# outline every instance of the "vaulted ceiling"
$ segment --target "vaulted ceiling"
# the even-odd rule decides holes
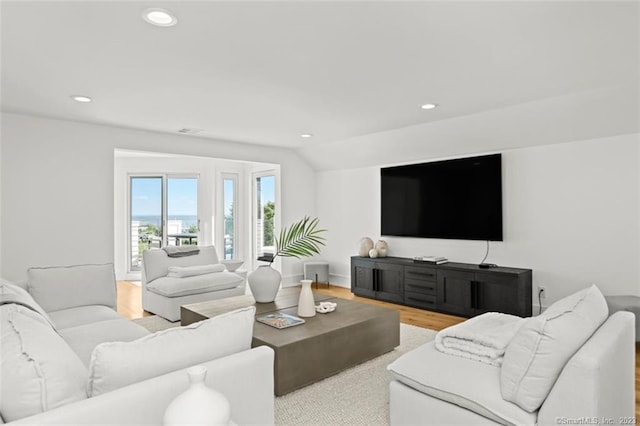
[[[639,13],[638,2],[587,1],[583,2],[333,1],[177,1],[173,2],[101,1],[3,1],[1,12],[2,111],[173,133],[185,128],[198,130],[198,137],[290,147],[312,155],[368,136],[449,122],[501,110],[524,108],[522,113],[543,116],[542,109],[526,110],[526,105],[553,103],[554,99],[581,99],[585,102],[603,102],[603,126],[616,127],[608,133],[638,131]],[[152,26],[141,18],[148,7],[163,7],[177,16],[178,24],[167,28]],[[94,101],[85,104],[72,101],[71,95],[88,95]],[[425,102],[439,105],[431,111],[419,108]],[[496,148],[490,145],[473,147],[478,150]],[[554,126],[554,120],[536,125]],[[313,138],[300,138],[305,133],[313,134]]]

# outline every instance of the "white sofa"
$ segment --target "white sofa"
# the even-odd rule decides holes
[[[183,305],[245,294],[246,284],[246,271],[240,270],[232,272],[224,270],[224,266],[220,263],[214,246],[199,246],[197,254],[180,257],[170,257],[165,249],[153,250],[148,250],[143,253],[142,296],[143,309],[163,317],[170,321],[180,321],[180,307]],[[217,271],[210,272],[200,267],[212,267]],[[186,276],[179,276],[182,271]],[[219,265],[219,271],[214,267]],[[197,271],[194,276],[191,271]]]
[[[607,318],[606,302],[602,298],[597,309],[589,306],[562,331],[570,334],[554,342],[559,335],[545,318],[535,317],[526,321],[507,347],[502,366],[495,366],[441,352],[430,342],[404,355],[389,366],[394,378],[390,385],[390,420],[392,425],[480,425],[485,424],[538,425],[576,424],[582,419],[598,419],[599,425],[607,418],[614,424],[629,423],[635,415],[635,316],[629,312],[618,312]],[[513,368],[511,353],[517,358],[522,356],[531,327],[532,321],[543,325],[533,341],[533,351],[526,353],[528,366],[520,366],[505,376],[504,368]],[[587,329],[584,343],[574,351],[568,346],[577,342],[579,324],[592,321],[604,309],[605,314],[594,332]],[[551,390],[538,395],[541,405],[528,406],[527,392],[538,392],[541,382],[546,382]],[[515,399],[513,393],[504,388],[513,385],[505,382],[514,371],[519,377],[521,387]],[[548,373],[549,369],[544,363],[557,363],[557,376]],[[557,354],[563,351],[568,354],[566,364],[557,358]],[[554,320],[560,321],[570,310],[565,309]],[[535,364],[538,359],[543,364]]]
[[[0,372],[0,423],[85,425],[90,424],[161,424],[164,412],[169,403],[188,387],[187,369],[195,364],[207,366],[207,384],[223,393],[230,402],[232,420],[237,424],[274,424],[273,369],[274,352],[266,346],[250,349],[255,312],[249,308],[190,325],[152,333],[115,313],[116,287],[112,265],[81,265],[83,266],[30,269],[28,285],[20,286],[4,282],[0,286],[0,353],[2,361]]]

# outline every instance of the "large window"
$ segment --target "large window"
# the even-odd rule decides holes
[[[254,214],[255,220],[254,226],[255,244],[256,259],[259,260],[267,261],[272,260],[274,253],[275,205],[276,179],[273,173],[255,174],[254,187],[254,192],[255,210]]]
[[[158,249],[168,245],[180,245],[197,244],[199,228],[197,201],[198,178],[193,176],[175,176],[160,175],[156,176],[131,176],[129,181],[130,205],[130,229],[129,247],[130,271],[141,270],[143,252],[150,249]]]
[[[237,175],[225,174],[223,177],[223,213],[224,217],[223,221],[224,233],[224,259],[233,259],[237,256],[238,250],[237,208]]]

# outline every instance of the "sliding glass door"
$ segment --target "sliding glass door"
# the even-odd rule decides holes
[[[198,180],[194,177],[167,177],[167,194],[166,198],[167,214],[167,220],[166,224],[167,236],[166,244],[178,246],[185,245],[197,245],[199,226],[197,203],[197,196]]]
[[[130,177],[130,237],[129,242],[130,262],[130,271],[141,270],[143,252],[150,249],[162,248],[164,219],[163,210],[163,176],[146,176],[142,177]]]
[[[150,249],[159,249],[168,245],[194,245],[198,243],[199,224],[197,203],[198,183],[198,176],[180,176],[159,175],[155,176],[131,176],[129,183],[130,205],[129,224],[130,235],[129,242],[130,263],[129,270],[134,271],[141,270],[143,252]]]

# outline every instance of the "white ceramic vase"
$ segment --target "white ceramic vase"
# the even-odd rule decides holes
[[[312,280],[301,280],[302,287],[300,292],[298,304],[298,315],[301,317],[312,317],[316,315],[315,302],[314,296],[311,288]]]
[[[388,249],[388,245],[386,241],[382,240],[378,240],[376,243],[374,248],[378,251],[377,252],[378,257],[386,257],[387,255]]]
[[[365,237],[360,240],[359,256],[363,257],[367,257],[369,256],[369,252],[374,246],[373,240],[369,237]]]
[[[259,303],[269,303],[274,301],[278,292],[280,286],[281,278],[280,272],[276,270],[269,265],[262,265],[248,275],[248,283],[254,298]]]
[[[219,392],[206,386],[205,379],[207,371],[206,367],[201,365],[192,367],[187,371],[189,376],[190,386],[186,391],[176,397],[169,405],[164,413],[163,424],[167,426],[180,425],[229,425],[230,421],[230,405],[226,397]]]
[[[312,317],[316,315],[316,301],[313,297],[313,291],[311,291],[311,283],[313,283],[313,280],[301,280],[300,283],[303,286],[300,290],[300,296],[298,299],[298,316],[305,317]]]

